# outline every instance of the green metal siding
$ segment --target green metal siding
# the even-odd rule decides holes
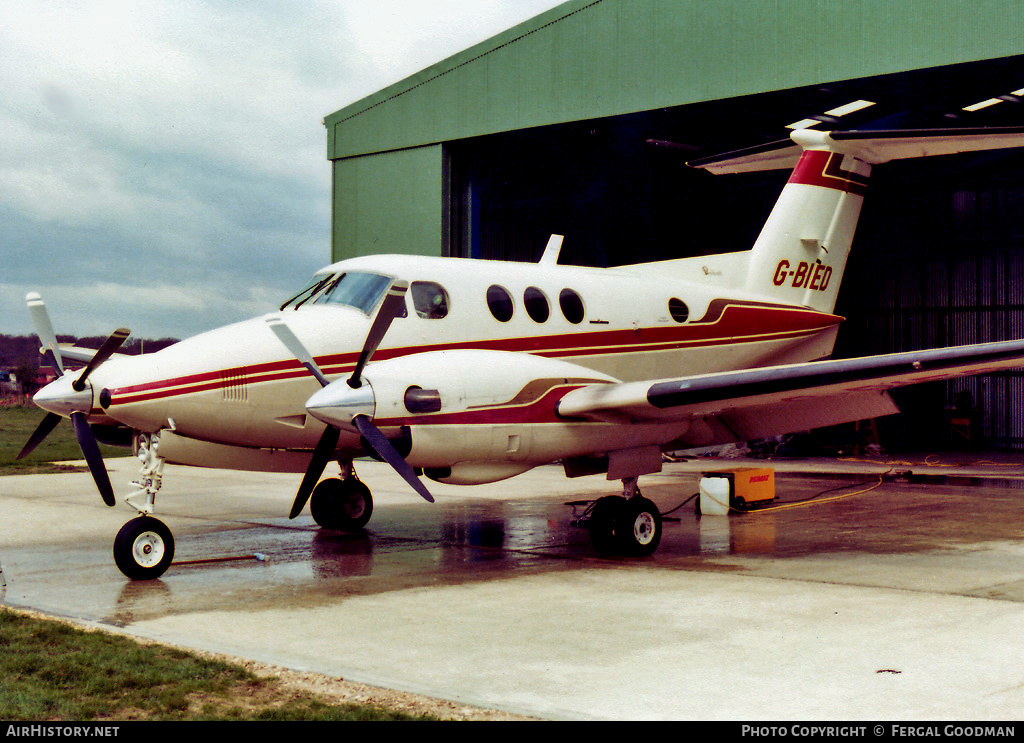
[[[442,146],[431,146],[334,161],[333,168],[334,207],[332,225],[333,260],[374,253],[391,253],[440,255],[446,240],[446,224],[442,199],[444,174]]]
[[[839,80],[1024,53],[1024,4],[1017,0],[900,0],[573,0],[326,117],[329,157],[333,159],[550,124],[594,118]]]

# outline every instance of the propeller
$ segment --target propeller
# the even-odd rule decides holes
[[[68,384],[60,350],[46,307],[39,294],[33,292],[26,296],[29,312],[44,352],[50,358],[60,378],[35,395],[34,401],[49,411],[16,457],[22,459],[33,451],[55,428],[63,416],[56,411],[66,414],[71,420],[80,448],[103,500],[109,506],[114,506],[116,501],[97,441],[88,423],[87,415],[92,406],[92,391],[86,392],[86,383],[90,375],[121,347],[131,332],[123,327],[115,330],[101,346],[80,374]]]
[[[362,388],[362,372],[404,305],[404,296],[409,287],[407,282],[395,281],[390,287],[372,323],[352,374],[345,382],[352,391]],[[351,418],[351,425],[360,433],[367,444],[379,457],[390,465],[418,493],[431,503],[434,499],[409,465],[366,414],[357,414]],[[303,509],[325,468],[336,450],[341,430],[333,421],[323,421],[328,424],[316,446],[292,507],[289,518],[295,518]],[[283,344],[318,381],[325,390],[333,384],[332,394],[338,383],[331,383],[321,371],[312,356],[287,325],[278,316],[267,319],[269,327]],[[372,403],[372,390],[367,394],[365,390],[358,394],[360,404]]]
[[[361,376],[363,369],[377,348],[393,322],[404,306],[404,297],[408,289],[408,283],[403,281],[395,281],[389,288],[385,297],[372,323],[357,363],[347,383],[351,388],[358,388],[362,385]]]
[[[352,422],[358,431],[380,457],[386,462],[422,497],[429,502],[435,502],[433,497],[411,467],[398,452],[391,443],[366,415],[360,414],[353,417]]]
[[[319,439],[298,490],[289,515],[290,520],[296,518],[303,509],[320,477],[333,455],[340,437],[340,429],[328,425]],[[313,358],[287,325],[278,317],[267,318],[268,325],[278,338],[324,388],[331,384],[321,371]]]

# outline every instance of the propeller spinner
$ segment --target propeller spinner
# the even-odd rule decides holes
[[[358,432],[378,456],[392,467],[418,493],[427,501],[434,502],[433,498],[416,474],[387,438],[372,422],[374,403],[372,387],[363,383],[362,372],[404,305],[404,296],[408,289],[408,282],[394,281],[372,322],[353,373],[348,379],[330,382],[321,371],[312,356],[287,325],[278,317],[267,319],[269,327],[283,344],[318,381],[323,388],[311,397],[306,406],[307,412],[328,424],[316,446],[292,507],[289,518],[295,518],[303,509],[326,466],[335,453],[342,428],[352,429]],[[340,418],[330,415],[316,414],[321,404],[313,402],[323,398],[332,401],[328,406],[334,409],[336,401],[347,404],[351,414]]]
[[[48,356],[60,375],[56,380],[39,391],[32,400],[39,406],[48,412],[16,458],[21,459],[31,453],[56,427],[62,417],[70,417],[81,450],[103,500],[109,506],[114,506],[116,501],[97,441],[88,423],[87,417],[92,408],[93,393],[88,381],[89,376],[118,350],[130,335],[130,331],[124,328],[117,329],[102,345],[80,374],[74,378],[65,370],[59,346],[44,303],[39,294],[33,292],[26,296],[30,315],[42,346],[43,353]]]

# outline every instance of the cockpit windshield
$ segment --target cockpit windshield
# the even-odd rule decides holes
[[[369,315],[392,282],[390,277],[374,273],[354,272],[348,272],[339,274],[318,275],[300,292],[281,306],[282,311],[287,308],[297,309],[306,303],[323,304],[339,304],[353,307]]]

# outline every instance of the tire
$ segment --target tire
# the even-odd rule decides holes
[[[615,531],[616,539],[623,554],[634,556],[649,556],[655,552],[660,542],[662,531],[662,519],[657,506],[647,498],[635,497],[627,500],[619,511]]]
[[[310,508],[314,521],[323,528],[351,531],[361,531],[372,517],[373,505],[372,494],[365,484],[354,477],[345,479],[332,478],[320,482],[311,494]]]
[[[617,536],[617,527],[619,520],[619,514],[626,505],[626,499],[621,496],[604,496],[596,501],[591,511],[588,525],[591,541],[596,551],[601,555],[607,555],[616,554],[620,549]]]
[[[126,577],[132,580],[151,580],[159,578],[165,572],[172,562],[174,553],[174,540],[170,530],[164,523],[152,517],[142,516],[126,523],[117,534],[113,547],[113,554],[116,565]]]

